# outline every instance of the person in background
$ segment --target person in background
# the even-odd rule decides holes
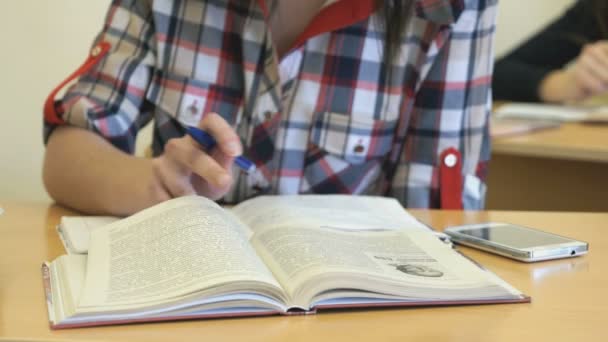
[[[496,0],[393,1],[389,0],[206,0],[113,0],[103,30],[95,42],[88,60],[73,76],[78,79],[57,102],[53,91],[45,105],[45,156],[43,178],[47,191],[58,202],[86,213],[127,215],[173,197],[195,194],[233,204],[259,194],[343,193],[394,196],[405,206],[480,209],[484,204],[486,167],[489,157],[488,119],[495,24]],[[132,154],[139,129],[154,119],[153,158],[138,158]],[[197,126],[214,136],[218,146],[208,152],[183,132],[183,124]],[[257,166],[256,174],[248,175],[232,169],[234,157],[243,153]]]
[[[608,0],[579,0],[560,17],[519,46],[497,61],[495,65],[493,84],[493,99],[529,102],[539,102],[562,103],[577,102],[608,91]]]

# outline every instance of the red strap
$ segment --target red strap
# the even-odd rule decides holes
[[[55,99],[58,93],[68,84],[85,73],[91,68],[103,57],[107,54],[111,47],[110,43],[102,41],[92,49],[88,57],[82,65],[55,88],[51,91],[46,100],[44,106],[44,113],[45,121],[49,123],[59,125],[65,123],[63,119],[59,116],[63,113],[59,113],[55,105]]]
[[[463,209],[462,196],[463,187],[462,183],[461,164],[461,154],[457,149],[450,147],[442,152],[440,156],[439,183],[440,198],[441,202],[440,205],[442,209],[456,209],[461,210]]]
[[[262,10],[264,14],[265,17],[268,17],[269,15],[268,8],[267,8],[265,0],[257,0],[258,4]]]
[[[346,27],[369,17],[376,9],[378,1],[374,0],[340,0],[322,9],[313,20],[309,23],[307,27],[299,36],[293,44],[292,49],[299,46],[310,38],[323,33],[337,30]]]

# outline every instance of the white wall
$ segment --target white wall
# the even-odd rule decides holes
[[[0,200],[25,200],[48,201],[41,179],[43,148],[41,135],[42,125],[41,110],[45,97],[52,88],[82,62],[88,53],[89,45],[101,26],[109,0],[21,0],[2,2],[0,9],[0,98],[2,110],[0,124]],[[574,0],[501,0],[497,38],[497,53],[501,54],[559,12]]]
[[[576,1],[574,0],[499,0],[499,4],[498,23],[496,35],[496,52],[497,56],[501,56],[518,43],[525,39],[528,35],[538,30],[561,13],[568,7]]]
[[[110,0],[42,0],[2,1],[0,12],[0,96],[2,110],[0,124],[0,199],[35,200],[48,200],[41,181],[41,170],[43,151],[42,134],[42,109],[45,98],[51,89],[83,62],[87,55],[89,46],[102,24]]]

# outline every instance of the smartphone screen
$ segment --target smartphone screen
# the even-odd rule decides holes
[[[466,235],[483,239],[499,244],[513,247],[518,249],[573,242],[573,240],[559,236],[544,232],[512,225],[501,225],[499,226],[492,226],[469,229],[459,230],[459,233]]]

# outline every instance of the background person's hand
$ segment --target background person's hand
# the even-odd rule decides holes
[[[546,102],[556,102],[560,103],[584,100],[588,97],[604,93],[608,91],[608,41],[599,41],[595,43],[586,45],[573,65],[567,69],[557,70],[549,73],[541,83],[539,91],[539,95],[542,100]]]
[[[164,147],[164,153],[153,160],[154,174],[171,197],[176,197],[197,194],[215,200],[220,198],[228,192],[232,184],[232,174],[231,170],[234,158],[242,153],[242,147],[239,137],[229,124],[218,114],[210,113],[199,123],[199,127],[210,134],[218,142],[212,151],[204,151],[202,147],[189,136],[169,140]]]

